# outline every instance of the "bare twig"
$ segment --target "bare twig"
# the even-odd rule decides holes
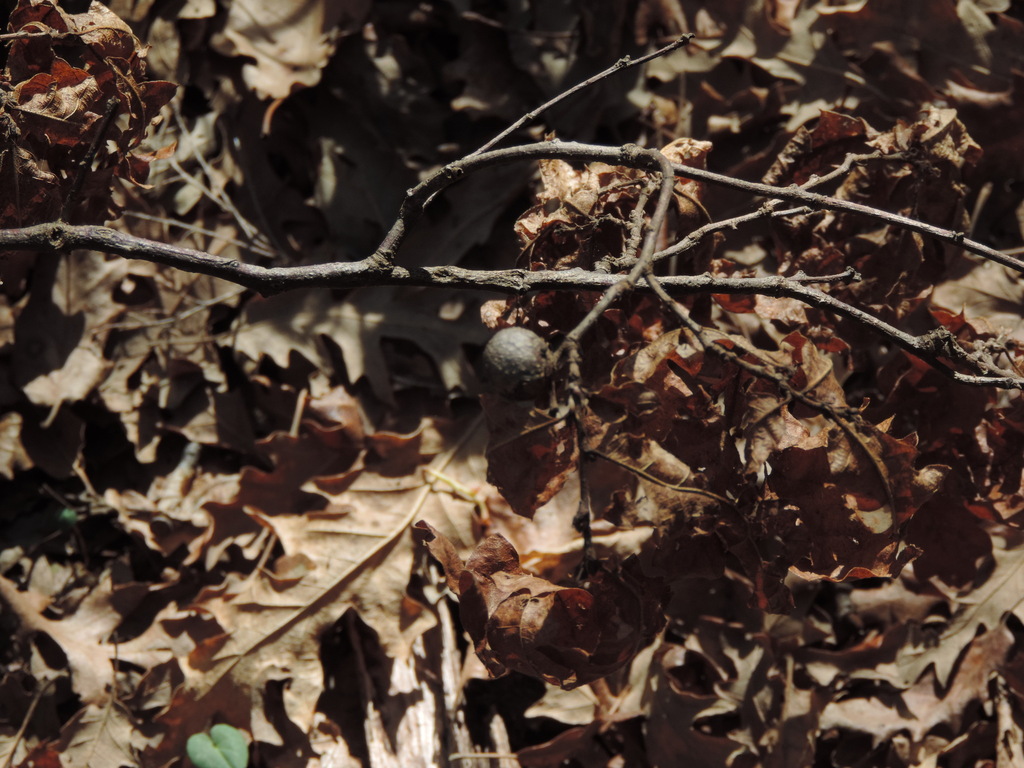
[[[623,277],[618,277],[614,284],[605,289],[601,298],[581,321],[565,336],[565,343],[578,344],[582,336],[613,303],[623,295],[635,289],[640,280],[649,269],[655,255],[655,248],[658,234],[663,226],[672,199],[674,180],[671,163],[657,150],[645,150],[634,145],[629,145],[633,152],[650,156],[658,163],[661,176],[660,189],[655,211],[652,215],[641,252],[630,272]]]
[[[559,159],[571,162],[599,162],[633,168],[650,169],[656,164],[648,154],[635,152],[628,147],[609,147],[571,142],[554,141],[496,150],[460,159],[446,166],[408,193],[397,220],[376,251],[369,258],[382,269],[391,265],[397,250],[411,226],[422,213],[424,205],[434,194],[452,184],[465,175],[481,168],[529,159]],[[928,224],[915,219],[850,201],[816,193],[798,186],[780,187],[740,179],[706,170],[673,164],[673,172],[678,176],[734,189],[771,200],[783,200],[816,209],[843,211],[886,222],[953,245],[1023,273],[1024,261],[970,239],[962,232]]]
[[[740,215],[732,218],[708,223],[695,229],[673,245],[657,253],[654,259],[655,264],[688,251],[700,244],[708,235],[729,229],[736,229],[741,225],[757,220],[767,218],[783,218],[807,213],[813,210],[805,206],[777,211],[770,203],[762,206],[756,211]],[[624,266],[628,265],[624,257],[616,261],[617,266]]]
[[[62,220],[67,221],[78,198],[85,179],[90,170],[100,148],[106,140],[108,131],[119,104],[118,98],[112,97],[106,101],[104,114],[98,126],[95,134],[85,154],[79,163],[77,171],[70,187],[64,199],[60,216]]]
[[[34,694],[29,706],[22,719],[21,725],[9,745],[9,750],[7,756],[2,764],[2,768],[9,768],[20,744],[25,734],[37,707],[43,696],[55,682],[54,677],[43,681]]]
[[[202,252],[177,248],[125,235],[113,238],[114,232],[101,227],[71,229],[52,224],[0,231],[0,249],[24,248],[52,252],[51,240],[73,238],[82,244],[68,246],[93,248],[128,257],[154,261],[223,278],[266,293],[273,293],[312,285],[353,286],[349,281],[353,274],[364,273],[367,279],[354,285],[373,284],[393,268],[394,256],[410,228],[422,214],[427,200],[468,173],[487,167],[526,160],[549,159],[582,162],[598,161],[620,166],[649,169],[656,165],[648,154],[626,147],[610,147],[558,141],[496,150],[453,162],[408,192],[395,222],[376,251],[362,261],[286,268],[262,268],[216,258]],[[967,238],[964,233],[928,224],[911,218],[792,186],[784,188],[742,180],[709,171],[673,164],[674,175],[728,187],[771,199],[787,200],[810,208],[846,211],[906,228],[935,239],[957,245],[970,252],[1024,273],[1024,261]]]
[[[417,286],[483,290],[516,295],[541,290],[605,291],[623,278],[618,275],[596,273],[580,269],[530,272],[526,270],[474,270],[451,266],[415,268],[392,267],[384,271],[370,261],[300,267],[266,268],[218,258],[204,252],[137,238],[105,227],[56,223],[11,230],[0,230],[0,250],[18,248],[54,252],[70,249],[87,248],[164,264],[217,277],[267,293],[303,287]],[[961,373],[937,359],[945,353],[936,340],[907,333],[806,283],[825,283],[839,278],[798,277],[728,278],[700,275],[659,278],[660,284],[670,296],[715,293],[793,298],[802,302],[863,323],[960,383],[1014,389],[1024,388],[1024,379],[1012,374],[974,375]],[[648,292],[651,287],[640,284],[635,289]]]
[[[495,146],[507,137],[528,123],[534,120],[547,110],[580,91],[591,86],[617,72],[639,65],[668,54],[675,50],[688,44],[694,37],[693,33],[688,33],[669,44],[659,49],[635,59],[629,56],[622,57],[605,70],[575,85],[559,94],[547,102],[525,114],[485,144],[473,152],[469,156],[482,154]]]
[[[194,235],[202,235],[216,242],[221,242],[241,248],[259,256],[271,258],[282,256],[280,252],[275,251],[264,245],[254,241],[243,241],[195,224],[191,224],[172,218],[152,215],[140,212],[130,211],[124,211],[123,216],[163,225],[169,228],[177,228]],[[238,222],[241,227],[242,222]]]
[[[842,163],[824,175],[812,175],[810,179],[799,187],[803,189],[812,189],[826,184],[836,179],[844,177],[852,170],[853,166],[876,160],[894,161],[906,159],[905,153],[896,152],[886,155],[879,151],[866,154],[850,154],[845,157]]]
[[[647,278],[652,288],[702,347],[706,351],[719,357],[760,379],[772,382],[782,393],[784,400],[794,400],[818,412],[835,424],[844,432],[852,445],[859,446],[872,466],[885,493],[888,506],[894,521],[897,507],[895,497],[885,467],[875,452],[870,449],[859,428],[864,424],[863,418],[857,408],[830,403],[817,397],[814,393],[824,377],[801,388],[794,387],[790,382],[790,377],[786,371],[771,363],[753,363],[728,347],[717,343],[707,337],[706,329],[692,319],[683,307],[669,297],[661,288],[658,279],[649,274]],[[899,526],[893,525],[889,534],[896,540],[901,536]]]
[[[648,274],[647,280],[653,291],[673,313],[684,327],[706,351],[724,359],[755,377],[767,380],[773,383],[787,396],[837,421],[843,418],[856,418],[856,409],[846,407],[841,411],[831,404],[825,403],[807,392],[795,388],[790,385],[786,374],[772,365],[752,363],[736,352],[707,338],[706,330],[690,316],[664,289],[660,279]]]
[[[646,185],[639,190],[636,204],[630,214],[627,228],[629,235],[623,247],[622,254],[617,257],[610,254],[602,258],[592,268],[597,272],[610,273],[617,270],[617,265],[620,261],[627,264],[633,263],[641,246],[643,235],[647,204],[655,187],[660,186],[652,181],[648,181]]]
[[[170,166],[183,178],[216,204],[223,210],[230,214],[248,239],[253,241],[266,239],[254,225],[245,218],[234,203],[230,196],[205,184],[196,176],[188,172],[173,156],[169,162]],[[206,178],[212,180],[217,178],[217,174],[207,161],[203,154],[193,142],[193,156]],[[173,113],[180,135],[191,135],[181,114],[180,105],[175,101]]]
[[[578,409],[584,405],[582,388],[580,384],[580,343],[583,336],[615,301],[635,289],[642,278],[649,275],[654,256],[658,236],[662,229],[672,201],[675,179],[670,161],[660,152],[629,145],[632,152],[649,156],[657,165],[660,176],[658,199],[643,241],[641,251],[629,273],[607,288],[592,308],[565,337],[556,354],[568,356],[568,387],[572,420],[581,454],[579,466],[580,486],[580,500],[577,512],[573,519],[573,527],[581,534],[583,541],[583,554],[577,578],[582,580],[596,572],[598,563],[593,544],[590,501],[586,466],[588,446],[586,432],[578,417]]]
[[[291,267],[264,267],[216,257],[206,252],[142,239],[104,227],[88,225],[75,226],[60,222],[0,231],[0,250],[28,249],[49,253],[85,247],[218,277],[267,294],[313,286],[348,288],[372,285],[408,285],[490,290],[513,295],[540,290],[592,290],[604,292],[619,284],[624,277],[579,269],[555,271],[497,270],[469,270],[453,266],[406,268],[394,264],[395,252],[431,197],[465,174],[489,166],[540,158],[580,162],[599,161],[614,165],[667,172],[660,154],[634,146],[608,147],[575,143],[545,142],[539,144],[495,150],[454,162],[409,191],[396,221],[376,251],[361,261]],[[702,293],[756,294],[789,297],[865,324],[960,383],[1018,389],[1024,388],[1024,379],[970,353],[944,338],[910,335],[809,285],[823,280],[808,277],[722,278],[701,275],[658,279],[668,296]],[[966,238],[962,233],[794,186],[783,188],[747,181],[671,163],[672,174],[733,188],[771,199],[799,203],[802,208],[841,210],[882,221],[946,242],[1024,273],[1024,261]],[[654,290],[636,283],[649,264],[695,245],[693,236],[658,253],[651,253],[657,230],[652,227],[640,258],[622,284],[606,297],[608,304],[627,289]],[[734,226],[760,216],[780,216],[790,212],[770,208],[708,226],[695,234],[698,238],[720,226]],[[957,371],[954,362],[974,368],[972,373]],[[671,178],[663,182],[663,193]]]
[[[57,40],[62,40],[74,37],[74,33],[62,33],[53,29],[46,31],[34,31],[20,30],[16,32],[0,34],[0,43],[5,43],[17,40],[31,39],[41,37],[48,37]]]

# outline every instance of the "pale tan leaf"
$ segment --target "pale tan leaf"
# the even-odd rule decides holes
[[[349,380],[352,384],[365,377],[378,397],[385,402],[392,401],[393,383],[381,346],[384,339],[397,339],[411,342],[431,358],[446,389],[469,392],[474,378],[459,342],[483,344],[488,334],[479,324],[444,320],[439,307],[423,302],[398,301],[387,291],[358,291],[342,303],[335,301],[328,289],[316,289],[296,295],[290,294],[253,301],[246,305],[235,341],[235,348],[256,362],[267,355],[283,368],[289,367],[289,356],[294,350],[322,370],[331,370],[331,356],[321,336],[331,340],[340,347]]]
[[[112,662],[114,646],[105,644],[108,636],[121,619],[108,605],[104,605],[105,599],[109,599],[109,576],[105,587],[96,587],[77,612],[67,619],[60,621],[47,618],[43,614],[51,601],[37,592],[19,590],[14,583],[0,575],[0,599],[19,620],[22,632],[42,632],[49,636],[66,655],[71,672],[73,688],[85,703],[103,706],[109,701],[114,683],[114,673]]]
[[[931,298],[932,303],[956,313],[962,311],[969,320],[983,319],[995,332],[1004,332],[1019,340],[1024,340],[1024,313],[1021,308],[1024,304],[1024,283],[1018,273],[990,261],[972,263],[965,260],[961,268],[965,273],[938,285],[933,292]]]
[[[410,522],[422,513],[436,491],[416,475],[393,478],[357,470],[354,477],[318,478],[309,485],[331,500],[324,510],[300,515],[251,509],[250,514],[269,529],[275,531],[286,553],[269,569],[258,571],[246,578],[231,578],[219,586],[199,594],[192,608],[215,619],[221,632],[198,645],[182,663],[186,683],[161,719],[173,734],[199,731],[214,713],[252,732],[254,739],[280,745],[284,740],[263,700],[268,684],[285,686],[284,714],[305,733],[314,727],[317,703],[324,689],[320,634],[353,607],[377,630],[393,657],[402,658],[401,647],[410,648],[415,636],[433,623],[433,617],[405,597],[414,554],[408,531]],[[481,429],[475,421],[452,448],[437,455],[426,467],[438,474],[461,461],[467,438]],[[169,755],[182,744],[177,736],[160,744],[157,755]]]
[[[954,612],[936,641],[909,643],[900,650],[896,660],[896,678],[900,687],[908,687],[917,682],[929,667],[934,667],[936,678],[940,685],[946,685],[950,674],[961,653],[982,628],[992,630],[998,627],[1010,613],[1024,620],[1024,537],[1019,530],[1004,528],[993,528],[993,554],[995,566],[987,580],[976,588],[958,592],[938,582],[936,584],[952,602]]]
[[[111,698],[104,706],[91,705],[81,710],[64,725],[59,742],[60,757],[63,768],[120,768],[125,765],[133,766],[138,764],[137,752],[147,743],[140,729],[125,706]]]
[[[216,51],[228,56],[248,57],[251,61],[243,65],[243,76],[247,84],[262,98],[285,98],[298,86],[310,87],[316,84],[334,49],[333,31],[340,28],[357,29],[370,6],[369,0],[347,0],[340,2],[317,0],[291,0],[284,2],[269,0],[245,0],[230,4],[226,25],[210,42]]]

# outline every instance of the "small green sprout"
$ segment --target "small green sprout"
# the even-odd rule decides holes
[[[188,738],[186,748],[187,754],[197,768],[245,768],[248,764],[248,745],[241,731],[229,725],[219,724],[213,726],[208,733],[197,733]]]

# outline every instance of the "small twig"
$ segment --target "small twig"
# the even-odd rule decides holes
[[[469,270],[453,266],[407,269],[393,264],[394,253],[430,198],[468,172],[492,165],[541,158],[598,162],[653,171],[669,166],[658,153],[632,146],[614,148],[572,143],[551,142],[496,150],[454,162],[410,191],[390,232],[375,252],[361,261],[290,267],[263,267],[215,257],[208,253],[138,238],[103,227],[58,222],[0,231],[0,250],[27,249],[53,253],[74,248],[86,248],[155,262],[221,278],[269,294],[298,288],[317,286],[343,288],[392,285],[442,286],[520,294],[538,290],[592,290],[605,292],[623,278],[580,269],[530,272],[523,270]],[[1024,390],[1024,379],[967,353],[950,355],[937,339],[909,335],[858,309],[802,283],[824,282],[802,277],[796,281],[778,276],[754,279],[701,276],[659,278],[659,285],[672,296],[710,292],[792,297],[813,306],[830,310],[869,326],[958,383]],[[834,209],[867,216],[950,243],[1024,273],[1024,261],[965,238],[964,234],[845,200],[822,195],[795,186],[779,188],[678,165],[670,165],[672,174],[747,191],[771,199],[790,200],[812,208]],[[654,220],[644,253],[625,283],[601,299],[610,303],[619,291],[654,288],[635,284],[647,258],[653,261],[689,246],[685,243],[649,255],[656,232]],[[942,357],[985,369],[984,375],[961,373]],[[663,179],[661,203],[672,179]]]
[[[806,275],[802,270],[798,271],[795,275],[787,276],[787,280],[797,283],[806,285],[823,284],[847,284],[863,280],[862,275],[853,267],[848,267],[841,273],[830,275]]]
[[[928,224],[915,219],[854,202],[816,193],[798,186],[780,187],[743,180],[706,170],[673,163],[673,172],[678,176],[738,190],[769,199],[783,200],[817,209],[835,210],[858,214],[886,222],[959,247],[1018,271],[1024,273],[1024,262],[966,237],[966,233]],[[483,165],[498,164],[512,161],[514,157],[529,157],[583,161],[597,161],[630,167],[650,168],[651,160],[647,155],[629,152],[627,147],[612,148],[568,142],[546,142],[503,150],[499,149],[454,163],[443,177],[432,177],[410,193],[410,197],[427,197],[435,191],[434,187],[446,186],[477,167],[477,162]],[[430,188],[428,195],[420,187]]]
[[[244,292],[244,288],[238,287],[220,295],[197,302],[186,310],[176,311],[170,315],[159,319],[113,322],[101,326],[94,334],[101,330],[109,330],[113,329],[133,331],[164,326],[174,325],[204,310],[221,303],[226,302],[238,297]],[[181,338],[173,340],[168,340],[168,343],[181,343]]]
[[[51,678],[44,681],[33,696],[32,700],[23,718],[20,726],[9,746],[9,751],[2,765],[0,768],[10,768],[14,756],[20,743],[24,737],[25,733],[39,703],[46,692],[55,681],[55,678]]]
[[[761,207],[756,211],[727,219],[708,223],[693,230],[677,243],[655,254],[654,263],[658,263],[693,249],[710,234],[729,229],[735,230],[742,224],[765,218],[781,218],[809,213],[812,209],[805,206],[778,211],[772,205],[768,204]],[[616,266],[625,266],[624,258],[616,261]]]
[[[16,32],[0,34],[0,42],[4,43],[16,40],[30,39],[41,37],[48,37],[58,41],[75,36],[70,33],[62,33],[53,29],[46,31],[31,31],[21,30]]]
[[[585,332],[597,321],[612,304],[625,294],[635,289],[640,280],[649,269],[654,258],[657,239],[666,218],[672,199],[675,180],[670,162],[657,150],[646,150],[634,145],[629,145],[632,152],[652,157],[658,165],[661,173],[660,189],[656,207],[646,234],[640,254],[631,270],[626,276],[618,278],[615,283],[606,289],[601,297],[582,320],[566,335],[562,347],[568,349],[567,345],[577,345]]]
[[[247,238],[254,240],[262,235],[259,230],[243,216],[230,197],[207,186],[198,178],[184,169],[178,161],[172,157],[169,161],[170,166],[186,180],[197,187],[203,194],[220,206],[222,210],[229,213],[244,233]],[[197,147],[192,154],[200,168],[208,179],[214,179],[218,176]],[[191,134],[181,115],[179,103],[174,101],[173,108],[173,114],[179,132],[184,135]]]
[[[809,190],[827,184],[836,179],[844,177],[852,170],[853,166],[875,160],[896,161],[907,159],[905,153],[897,152],[890,154],[884,154],[879,151],[866,154],[850,154],[845,157],[842,163],[823,175],[812,175],[807,181],[800,185],[801,189]]]
[[[607,288],[592,308],[565,337],[555,354],[568,358],[569,367],[568,384],[570,402],[569,408],[580,452],[579,470],[580,484],[580,499],[578,511],[573,519],[573,526],[583,537],[583,555],[577,576],[580,581],[595,573],[598,564],[593,544],[586,462],[587,436],[578,416],[579,410],[584,404],[582,389],[580,385],[580,343],[583,336],[613,303],[627,293],[635,289],[640,279],[649,271],[655,252],[658,236],[662,229],[672,201],[675,179],[671,165],[665,156],[656,150],[647,150],[631,145],[631,151],[648,155],[657,163],[660,172],[659,195],[636,263],[629,273]]]
[[[56,250],[47,241],[52,237],[67,237],[88,232],[96,239],[82,245],[128,257],[156,261],[223,278],[268,293],[315,285],[338,287],[380,284],[395,267],[393,261],[398,248],[411,228],[422,214],[427,200],[468,173],[487,167],[526,160],[549,159],[583,162],[593,161],[648,170],[655,165],[648,154],[624,147],[608,147],[567,142],[545,142],[532,145],[495,150],[453,162],[408,192],[394,224],[374,253],[361,261],[285,268],[263,268],[214,257],[204,252],[178,248],[124,235],[98,237],[106,228],[72,229],[55,223],[10,230],[0,230],[0,249],[28,248],[46,251]],[[970,252],[1024,273],[1024,261],[967,238],[964,233],[927,224],[920,221],[853,202],[815,193],[796,186],[782,188],[738,179],[709,171],[672,164],[675,175],[735,189],[771,199],[787,200],[810,208],[846,211],[889,223],[962,248]],[[366,280],[346,284],[344,277],[355,273],[365,273]],[[171,253],[194,256],[190,258],[166,258]]]
[[[457,760],[460,761],[481,759],[496,760],[515,760],[518,765],[518,755],[515,753],[493,752],[475,752],[471,753],[452,753],[448,755],[448,759],[453,761]]]
[[[656,185],[653,181],[645,185],[639,190],[636,204],[630,213],[627,227],[629,234],[623,248],[622,254],[617,257],[610,254],[604,257],[594,265],[594,272],[610,273],[615,270],[619,262],[633,263],[642,242],[646,208],[651,194]]]
[[[106,101],[104,114],[86,153],[81,160],[77,171],[63,202],[60,217],[61,221],[68,221],[73,207],[78,198],[87,175],[92,169],[92,165],[98,153],[100,147],[104,142],[119,103],[118,97],[111,97]]]
[[[255,240],[249,241],[244,241],[204,227],[184,222],[180,220],[133,211],[125,211],[122,215],[128,218],[132,218],[164,225],[170,228],[180,229],[192,234],[208,237],[215,241],[239,247],[256,255],[271,258],[280,257],[281,253]],[[263,239],[260,234],[257,239]]]
[[[679,320],[705,350],[720,357],[756,377],[772,382],[787,395],[818,412],[837,420],[841,418],[857,418],[858,412],[850,407],[839,409],[791,386],[786,375],[773,366],[759,365],[749,362],[741,355],[724,346],[706,338],[704,328],[690,317],[689,313],[672,298],[661,284],[661,280],[648,273],[647,281],[653,291]]]
[[[594,449],[590,449],[586,452],[591,456],[607,461],[620,467],[642,479],[678,493],[686,493],[707,498],[728,506],[734,506],[733,502],[726,498],[711,491],[693,486],[688,486],[677,483],[672,483],[656,477],[645,470],[635,467],[610,455]]]
[[[589,487],[587,469],[585,465],[585,450],[587,435],[579,416],[586,403],[586,394],[583,388],[581,371],[582,357],[578,336],[569,335],[563,342],[558,351],[566,365],[566,377],[567,405],[557,409],[561,419],[567,418],[574,433],[578,452],[577,464],[579,480],[579,499],[577,511],[572,520],[572,526],[581,536],[583,544],[581,561],[575,578],[578,583],[585,580],[597,570],[597,561],[593,546],[591,511],[589,500]]]
[[[591,77],[564,91],[545,103],[524,115],[482,146],[467,156],[470,157],[482,154],[495,146],[507,137],[551,108],[567,98],[584,89],[591,86],[617,72],[639,65],[668,54],[675,50],[688,44],[694,37],[693,33],[688,33],[669,44],[657,50],[634,59],[629,56],[622,57],[605,70]]]
[[[559,159],[571,162],[604,162],[611,165],[648,169],[652,167],[652,160],[646,153],[638,153],[627,147],[612,147],[555,141],[495,150],[463,158],[446,166],[416,187],[407,194],[395,223],[375,252],[365,260],[381,272],[391,268],[398,248],[412,226],[422,214],[426,203],[442,190],[467,174],[481,168],[529,159]],[[785,200],[815,209],[844,211],[883,221],[959,247],[1018,271],[1024,274],[1024,261],[970,239],[965,233],[928,224],[915,219],[850,201],[816,193],[796,185],[781,187],[743,180],[706,170],[673,163],[673,172],[678,176],[738,190],[769,199]]]
[[[895,524],[898,512],[894,494],[884,464],[867,443],[857,426],[864,422],[858,410],[849,406],[839,406],[823,401],[811,394],[821,381],[811,383],[801,390],[791,385],[787,376],[774,365],[752,363],[730,349],[707,338],[701,325],[692,319],[682,306],[665,293],[655,275],[647,274],[647,282],[664,303],[691,333],[704,350],[719,357],[756,377],[773,383],[785,397],[799,402],[825,416],[845,433],[851,445],[857,445],[866,456],[873,468],[884,491],[893,523],[890,534],[894,541],[901,536],[899,529]]]
[[[592,513],[590,502],[589,471],[586,452],[583,447],[586,440],[585,431],[578,417],[578,412],[575,408],[570,411],[580,447],[577,468],[580,496],[577,511],[572,520],[572,526],[582,536],[582,557],[576,575],[577,583],[584,582],[600,568],[593,542]]]

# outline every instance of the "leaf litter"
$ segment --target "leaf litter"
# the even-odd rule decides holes
[[[1020,762],[1020,513],[1024,424],[1017,395],[960,387],[904,353],[881,349],[861,328],[782,298],[687,298],[709,339],[843,415],[815,412],[675,328],[653,300],[632,296],[611,307],[590,332],[581,374],[586,397],[575,429],[543,399],[518,407],[485,395],[479,419],[470,360],[491,329],[525,324],[555,345],[598,297],[545,293],[484,303],[481,296],[360,289],[255,297],[209,279],[94,254],[47,257],[5,253],[0,313],[4,533],[0,620],[10,636],[0,687],[0,758],[12,765],[165,765],[182,760],[186,738],[222,721],[252,736],[254,765],[445,765],[456,744],[533,765],[776,765],[1012,765]],[[6,227],[52,220],[73,195],[74,171],[113,98],[118,114],[71,220],[100,223],[125,208],[145,208],[159,221],[122,219],[119,228],[244,259],[273,257],[275,265],[320,263],[376,244],[408,185],[496,134],[510,119],[647,40],[696,30],[696,43],[648,66],[646,78],[607,80],[543,124],[562,137],[612,136],[680,153],[678,160],[776,184],[804,183],[853,152],[908,153],[910,159],[861,165],[837,183],[836,195],[1020,248],[1019,138],[1009,129],[1019,108],[1020,11],[1005,3],[963,2],[923,16],[913,4],[690,3],[639,2],[635,12],[562,3],[465,11],[459,5],[342,4],[279,17],[252,6],[123,4],[71,13],[49,2],[18,3],[5,73],[12,95],[0,169],[13,178],[0,207]],[[853,265],[865,278],[828,292],[914,330],[942,326],[971,351],[1019,366],[1017,278],[914,235],[841,213],[813,212],[761,225],[751,243],[728,231],[685,256],[681,273],[827,275]],[[521,169],[453,188],[399,255],[403,264],[589,268],[622,255],[646,180],[637,170],[549,162],[534,185]],[[734,209],[733,193],[679,183],[665,243]],[[580,539],[572,529],[584,478],[602,570],[580,578]],[[171,120],[164,106],[187,73],[190,95]],[[427,531],[448,575],[441,578],[417,539]],[[13,530],[21,519],[70,522]],[[163,80],[142,79],[146,60]]]

